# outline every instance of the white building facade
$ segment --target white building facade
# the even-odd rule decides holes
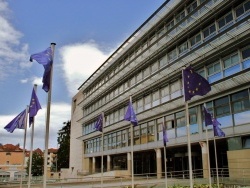
[[[167,171],[178,177],[180,171],[188,173],[187,136],[185,117],[185,106],[183,94],[182,71],[184,67],[190,65],[210,82],[212,90],[205,96],[195,96],[189,103],[189,114],[193,173],[199,172],[200,176],[207,177],[207,172],[203,169],[208,169],[208,149],[210,154],[210,165],[211,169],[215,168],[213,135],[212,126],[208,126],[209,149],[206,143],[206,130],[202,108],[205,105],[221,124],[221,129],[226,133],[225,137],[216,139],[218,168],[228,170],[228,176],[237,176],[238,172],[232,171],[236,167],[250,168],[249,161],[250,145],[250,33],[250,0],[177,0],[166,2],[152,14],[88,79],[79,87],[79,91],[72,100],[71,136],[70,151],[70,166],[71,176],[77,176],[101,172],[101,158],[103,154],[104,162],[103,167],[105,172],[124,171],[127,175],[131,174],[131,164],[130,123],[123,119],[131,95],[139,125],[134,128],[134,174],[151,174],[161,178],[164,174],[164,165],[162,133],[162,126],[166,124],[169,141],[166,148],[167,158]],[[94,129],[98,116],[104,112],[105,119],[103,147],[102,153],[102,134]],[[240,156],[245,160],[237,161],[236,156]]]

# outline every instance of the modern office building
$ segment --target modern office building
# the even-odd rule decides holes
[[[190,126],[191,149],[193,173],[207,178],[208,160],[209,158],[211,170],[215,168],[217,161],[219,169],[227,169],[229,176],[241,176],[244,169],[250,168],[250,29],[250,0],[176,0],[165,2],[81,85],[78,92],[72,99],[71,140],[70,145],[70,172],[75,176],[100,172],[102,155],[103,159],[104,172],[131,174],[131,163],[130,122],[123,120],[131,96],[139,124],[133,128],[134,141],[133,148],[133,154],[134,174],[150,174],[161,178],[164,173],[163,137],[162,128],[165,124],[169,141],[166,148],[167,172],[178,176],[178,171],[187,172],[189,168],[188,161],[187,136],[185,116],[185,104],[183,94],[182,71],[186,66],[191,65],[195,71],[207,79],[211,85],[211,91],[204,96],[195,96],[188,102]],[[221,128],[226,136],[214,139],[213,126],[204,126],[204,117],[202,109],[204,105],[221,124]],[[102,153],[102,133],[93,129],[98,117],[103,112],[105,121],[103,130],[104,136]],[[217,159],[215,160],[214,142],[216,143]],[[209,144],[205,141],[208,137]]]

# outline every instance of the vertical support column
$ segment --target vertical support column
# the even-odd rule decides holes
[[[95,173],[96,169],[96,160],[94,156],[92,159],[92,173]]]
[[[131,159],[131,153],[128,152],[127,155],[127,167],[128,175],[131,175],[132,174],[131,170],[132,168],[131,164],[132,166]]]
[[[110,155],[107,155],[107,171],[110,171],[111,169],[111,159]]]
[[[161,179],[162,175],[162,162],[161,149],[157,148],[159,149],[156,149],[156,155],[157,161],[156,159],[157,165],[157,179]]]
[[[203,178],[208,178],[209,173],[208,170],[209,169],[208,164],[208,150],[206,142],[199,142],[200,146],[201,146],[202,156],[203,173]]]

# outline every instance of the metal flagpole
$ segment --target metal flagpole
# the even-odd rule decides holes
[[[190,128],[189,115],[188,102],[185,102],[185,112],[187,127],[187,132],[188,152],[189,168],[189,174],[190,184],[190,188],[193,188],[193,180],[192,165],[191,150],[190,132]]]
[[[46,121],[46,126],[45,139],[45,143],[44,160],[44,167],[43,188],[46,188],[47,172],[47,161],[48,149],[49,133],[50,116],[51,99],[52,84],[53,70],[54,59],[55,43],[51,43],[52,55],[52,61],[53,61],[51,69],[50,82],[50,87],[48,93],[47,104]]]
[[[29,165],[29,169],[28,184],[28,188],[30,188],[31,180],[31,171],[32,167],[33,151],[33,145],[34,131],[34,127],[35,117],[33,117],[33,121],[31,126],[32,126],[31,136],[31,140],[30,153],[29,160],[30,158]],[[37,90],[37,86],[38,85],[34,84],[34,89],[36,93]]]
[[[216,170],[217,183],[217,187],[219,188],[219,181],[218,168],[217,155],[217,151],[216,146],[215,135],[214,138],[214,148],[215,156]]]
[[[164,149],[163,147],[164,151],[164,160],[165,174],[165,187],[167,188],[168,187],[167,182],[167,166],[166,161],[167,163],[166,158],[166,146],[164,142]],[[163,126],[165,126],[164,121],[164,116],[163,119]],[[165,131],[165,129],[162,130]],[[164,138],[163,139],[164,141]]]
[[[103,187],[103,159],[104,145],[104,124],[105,126],[104,112],[102,112],[102,149],[101,164],[101,187]]]
[[[131,164],[132,168],[131,169],[132,173],[131,171],[132,179],[131,177],[132,183],[132,188],[134,188],[134,163],[133,152],[134,138],[133,129],[133,125],[131,122]],[[132,98],[130,95],[130,99],[132,105]]]
[[[210,161],[209,147],[208,134],[207,129],[207,125],[206,128],[206,138],[207,148],[208,162],[208,170],[209,180],[209,184],[210,188],[212,188],[211,177]]]
[[[25,129],[24,133],[24,137],[23,150],[23,158],[21,170],[21,175],[20,188],[22,187],[22,180],[24,167],[25,159],[25,154],[26,140],[27,126],[27,118],[29,107],[28,105],[26,108],[25,122],[23,123],[25,123],[24,128]]]

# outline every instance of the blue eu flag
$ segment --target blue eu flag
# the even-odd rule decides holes
[[[100,114],[96,123],[94,127],[95,129],[96,130],[102,132],[103,126],[103,118],[102,114]]]
[[[211,112],[210,114],[207,109],[204,107],[203,108],[205,119],[205,124],[206,126],[211,125],[213,125],[212,118]]]
[[[17,128],[20,129],[24,129],[25,127],[25,126],[26,110],[26,109],[23,111],[14,118],[9,124],[4,127],[4,129],[5,129],[9,132],[11,133],[15,131],[14,130]]]
[[[184,91],[184,95],[185,101],[186,101],[190,100],[193,96],[198,95],[202,96],[207,94],[210,90],[211,92],[211,87],[208,81],[203,77],[197,73],[189,66],[184,70],[183,71],[183,79]]]
[[[45,92],[48,92],[50,89],[50,84],[51,70],[53,62],[52,57],[52,51],[51,47],[50,47],[46,49],[46,50],[39,53],[34,54],[30,56],[30,61],[36,60],[38,63],[43,65],[44,66],[43,83],[43,87],[42,87]]]
[[[219,125],[221,125],[217,120],[215,117],[213,120],[213,124],[214,136],[223,137],[225,137],[225,133],[219,128]]]
[[[30,103],[29,110],[29,125],[31,125],[33,123],[34,119],[34,118],[36,115],[39,109],[40,111],[41,107],[41,106],[39,102],[38,98],[34,89],[33,87]]]
[[[134,111],[133,106],[131,101],[130,99],[129,103],[126,113],[124,117],[124,120],[130,121],[135,127],[136,125],[137,127],[138,123],[135,112]]]

